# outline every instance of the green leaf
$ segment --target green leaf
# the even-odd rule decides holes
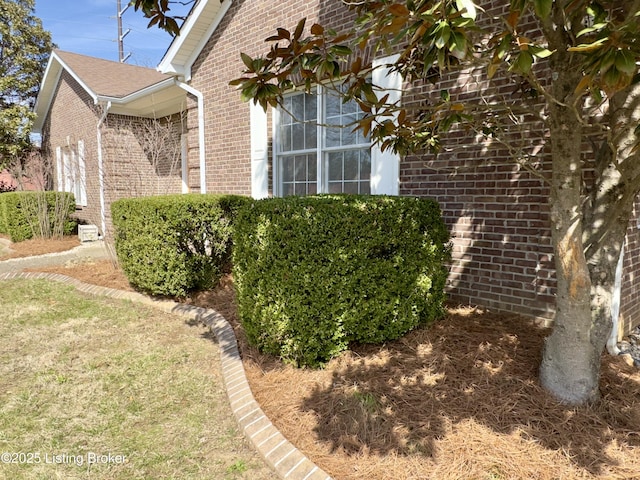
[[[632,74],[637,70],[636,60],[632,53],[628,50],[620,50],[616,53],[615,62],[615,66],[617,70],[626,74]]]
[[[533,64],[533,56],[529,51],[523,50],[517,56],[515,60],[512,64],[509,70],[518,73],[525,74],[529,73]]]
[[[450,47],[450,51],[453,56],[461,60],[467,57],[467,42],[466,38],[462,33],[458,32],[454,32],[451,34]]]
[[[331,51],[337,55],[342,56],[346,56],[351,55],[352,51],[348,46],[344,45],[335,45],[330,48]]]
[[[579,37],[587,34],[592,32],[600,30],[608,25],[607,23],[598,23],[584,29],[578,32],[577,37]]]
[[[553,0],[533,0],[534,6],[534,10],[536,14],[539,18],[544,19],[548,17],[551,13],[553,2]]]
[[[436,48],[441,49],[446,45],[449,40],[451,34],[451,30],[449,24],[445,21],[441,21],[436,29],[438,33],[436,38],[435,43]]]
[[[533,45],[534,46],[529,46],[529,50],[535,57],[542,58],[546,58],[552,55],[554,52],[542,47],[537,46]]]
[[[241,51],[240,55],[243,62],[247,68],[249,72],[255,72],[253,63],[253,59],[248,55],[242,52]]]
[[[567,48],[568,52],[588,53],[596,50],[602,47],[610,38],[602,38],[598,40],[589,44],[580,44],[576,46]]]
[[[463,11],[462,16],[466,18],[475,19],[477,15],[477,11],[476,6],[472,0],[456,0],[456,6],[459,11]]]

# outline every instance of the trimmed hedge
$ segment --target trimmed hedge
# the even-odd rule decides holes
[[[234,280],[237,290],[239,315],[250,342],[262,350],[299,365],[318,367],[346,348],[350,342],[378,343],[397,338],[415,327],[437,319],[443,314],[444,290],[447,274],[446,263],[450,257],[448,231],[442,219],[439,205],[434,200],[402,197],[370,196],[324,196],[275,198],[253,201],[238,212],[234,241]]]
[[[113,224],[115,228],[115,244],[118,260],[132,286],[151,295],[182,297],[193,291],[209,288],[216,284],[230,261],[232,221],[238,208],[249,199],[240,196],[187,194],[123,199],[114,202],[111,207]]]
[[[12,242],[18,242],[41,236],[48,237],[58,232],[65,235],[71,234],[76,226],[76,221],[70,217],[75,211],[76,204],[73,193],[62,192],[23,191],[4,193],[0,195],[0,233],[9,235]]]

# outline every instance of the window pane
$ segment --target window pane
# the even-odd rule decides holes
[[[360,182],[360,194],[370,194],[370,183],[367,179],[367,181]]]
[[[303,196],[307,194],[307,187],[306,183],[296,183],[295,186],[295,195],[299,196]]]
[[[292,125],[292,148],[295,152],[295,150],[304,150],[304,124],[296,123]]]
[[[281,110],[281,114],[280,123],[283,125],[287,125],[292,123],[292,118],[288,112],[291,112],[292,106],[292,97],[285,97],[283,101],[283,107],[285,107]]]
[[[345,115],[342,119],[342,124],[346,126],[342,130],[342,145],[352,145],[356,144],[357,136],[357,132],[353,132],[355,125],[352,124],[357,120],[356,115]]]
[[[304,120],[313,122],[317,122],[317,100],[316,95],[308,94],[304,94],[305,102],[305,115]]]
[[[282,191],[283,196],[289,196],[294,194],[294,184],[290,183],[286,184],[283,184]]]
[[[341,128],[332,127],[327,127],[325,131],[326,131],[326,139],[325,143],[327,147],[341,146]]]
[[[342,193],[342,183],[340,182],[329,182],[329,186],[328,193]]]
[[[291,100],[291,108],[290,110],[294,117],[293,122],[300,122],[305,120],[305,107],[304,109],[305,99],[303,94],[299,94],[289,97]]]
[[[317,161],[315,155],[307,155],[307,180],[314,183],[317,182]]]
[[[361,180],[369,180],[371,176],[371,159],[370,152],[367,148],[366,150],[360,150],[360,176]]]
[[[307,173],[306,168],[307,164],[307,160],[306,156],[295,156],[295,175],[294,177],[296,182],[306,182],[307,178]]]
[[[359,182],[345,182],[344,185],[344,193],[351,194],[355,194],[359,193],[358,190],[358,186]]]
[[[316,123],[306,123],[304,127],[305,131],[305,143],[304,148],[309,149],[316,148],[317,144],[317,127]]]
[[[279,143],[278,150],[284,152],[290,151],[292,150],[290,126],[288,125],[282,125],[279,130]]]
[[[328,167],[329,170],[328,175],[329,181],[341,181],[343,178],[343,152],[333,152],[329,154]]]
[[[344,114],[360,112],[359,108],[357,104],[353,99],[342,105],[342,110]]]
[[[294,180],[294,166],[293,157],[281,157],[282,171],[282,178],[283,182],[290,182]]]
[[[341,113],[341,100],[334,92],[329,92],[326,97],[326,116],[327,118],[339,116]]]
[[[359,180],[359,151],[346,151],[344,157],[344,180]]]

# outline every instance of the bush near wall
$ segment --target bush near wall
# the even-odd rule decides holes
[[[277,198],[254,201],[242,208],[236,220],[233,273],[238,296],[239,315],[250,341],[262,350],[299,365],[319,366],[346,348],[350,342],[377,343],[397,338],[417,326],[433,321],[443,314],[444,288],[447,275],[446,263],[450,257],[448,233],[438,204],[430,199],[377,196],[318,196]]]
[[[10,236],[12,242],[18,242],[37,237],[49,238],[53,236],[70,235],[76,227],[76,221],[70,217],[75,211],[76,204],[74,194],[65,192],[24,191],[0,194],[0,232]]]
[[[209,288],[216,284],[230,260],[232,221],[238,208],[249,199],[240,196],[187,194],[122,199],[112,203],[112,219],[115,230],[115,244],[118,260],[131,285],[147,294],[177,297],[182,297],[192,291]]]

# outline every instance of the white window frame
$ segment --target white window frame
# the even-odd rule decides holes
[[[371,161],[370,188],[371,194],[399,195],[400,177],[400,156],[389,149],[382,151],[377,144],[369,144]],[[251,116],[252,148],[252,160],[260,159],[252,163],[252,177],[263,179],[252,183],[252,191],[257,193],[256,198],[260,198],[265,195],[266,185],[264,178],[267,163],[265,154],[267,138],[261,133],[267,124],[266,114]],[[397,62],[398,54],[389,56],[373,59],[373,83],[381,89],[375,93],[380,98],[385,95],[389,95],[388,101],[400,103],[403,85],[402,77],[399,73],[391,70],[390,66]],[[282,196],[282,170],[279,159],[280,156],[296,152],[278,152],[278,129],[280,122],[280,108],[273,109],[271,159],[273,167],[272,176],[274,196]],[[325,192],[329,181],[324,179],[327,174],[327,169],[323,168],[324,154],[328,149],[324,148],[325,140],[323,136],[322,128],[319,124],[318,140],[316,148],[317,170],[317,192]],[[316,96],[318,102],[317,111],[325,115],[322,92],[323,86],[319,84]],[[345,151],[345,146],[334,148],[339,151]],[[253,144],[261,146],[253,149]],[[353,146],[357,149],[362,147]]]
[[[274,117],[272,134],[273,142],[273,160],[274,170],[273,187],[275,196],[283,196],[283,166],[281,160],[281,156],[316,154],[316,193],[329,193],[329,175],[328,154],[332,152],[343,152],[351,150],[359,150],[368,149],[371,156],[371,142],[326,147],[329,127],[326,118],[326,101],[329,90],[322,85],[317,85],[312,92],[316,101],[316,114],[317,128],[315,149],[307,149],[279,152],[279,131],[281,112],[280,108],[274,109]],[[303,95],[303,92],[293,92],[287,96]],[[343,128],[353,128],[351,125]],[[369,181],[371,186],[371,175]]]
[[[86,170],[84,142],[81,139],[75,146],[69,145],[62,147],[56,147],[56,154],[57,186],[59,191],[69,192],[74,194],[76,205],[86,207],[87,205],[86,180]]]

